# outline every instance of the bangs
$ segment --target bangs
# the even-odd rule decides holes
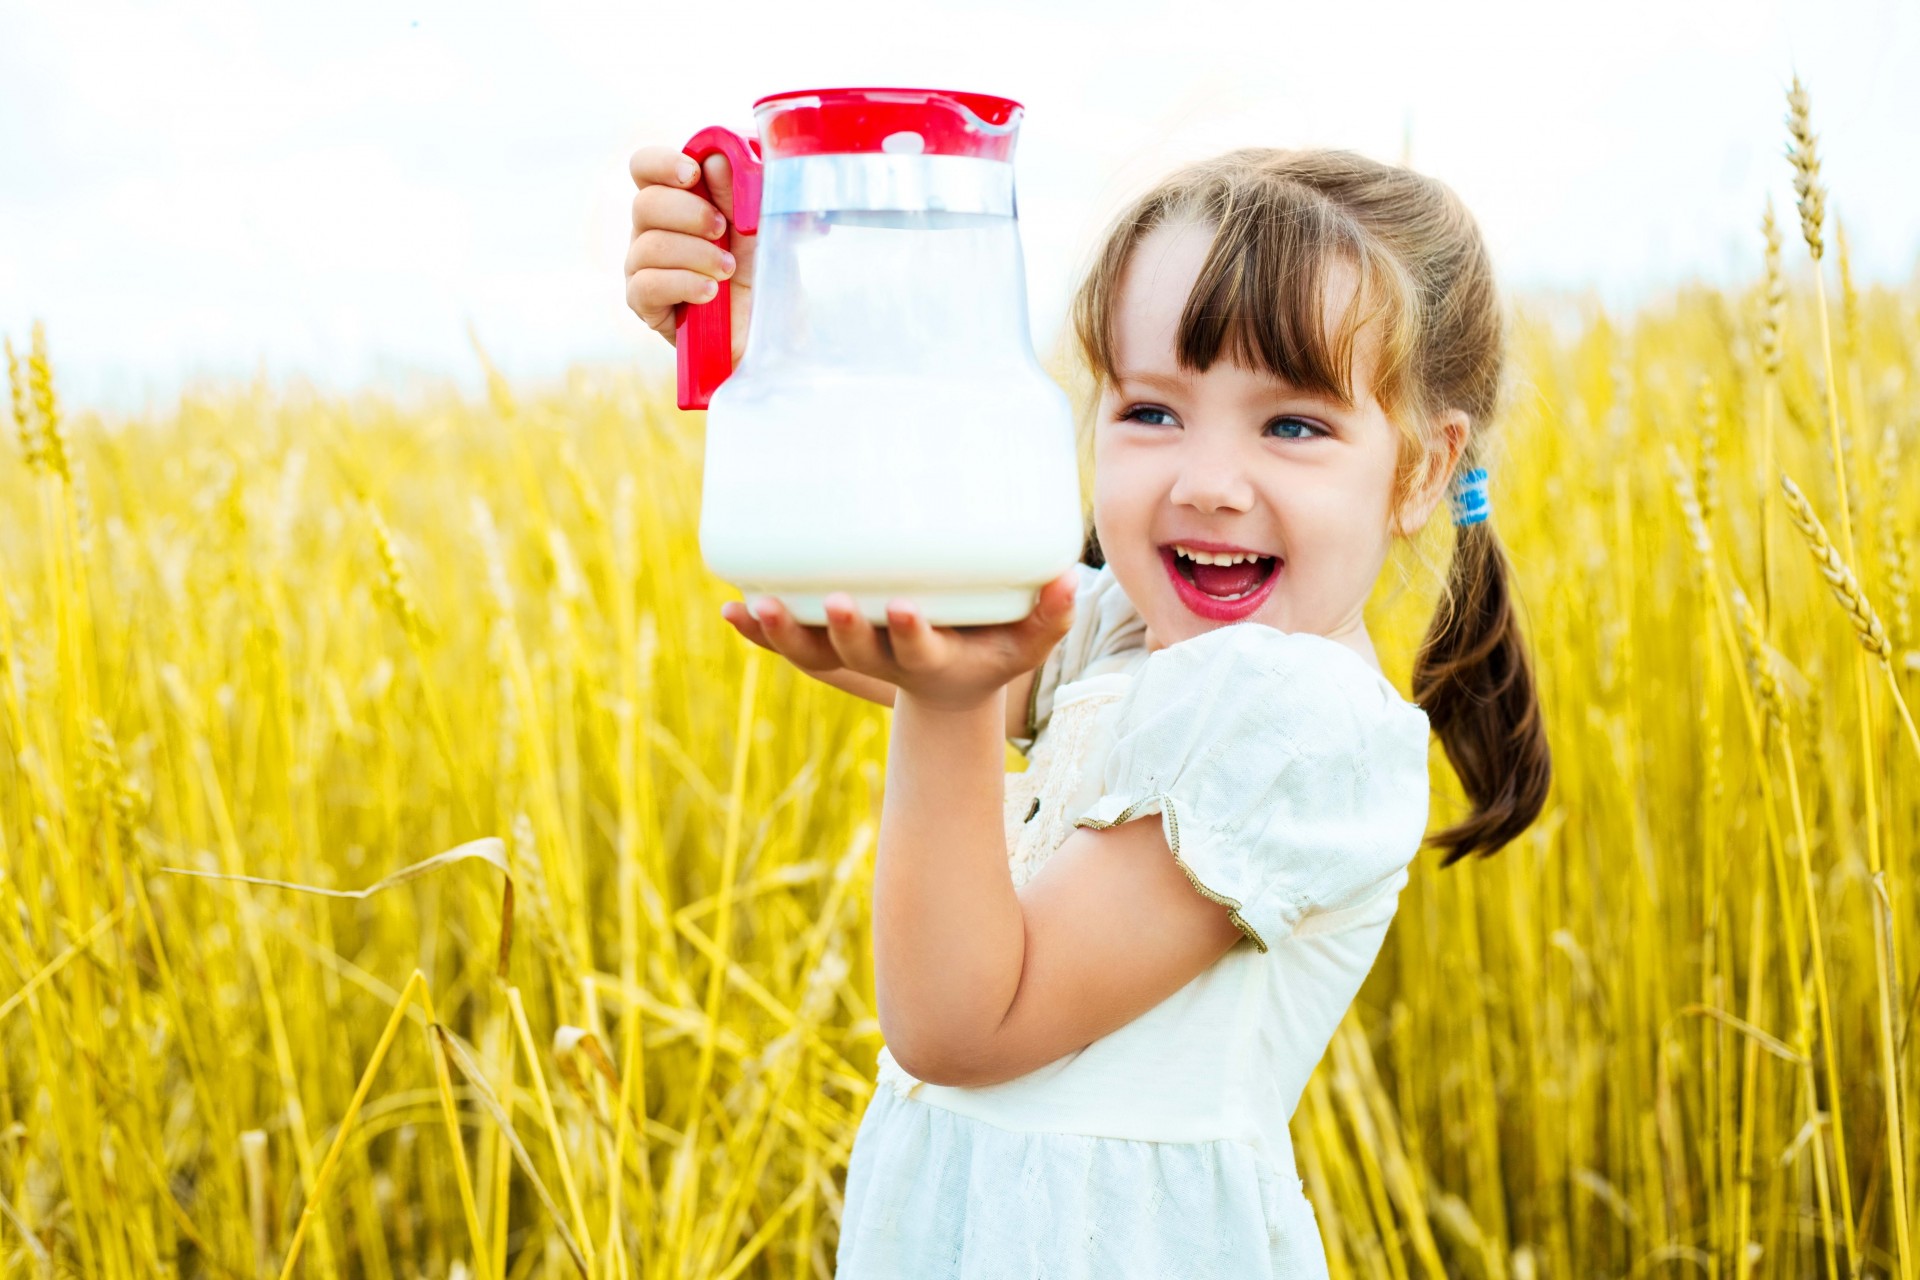
[[[1127,258],[1150,230],[1191,221],[1211,228],[1213,238],[1178,321],[1174,343],[1177,363],[1189,373],[1203,373],[1222,357],[1352,408],[1354,353],[1363,332],[1378,322],[1371,392],[1389,414],[1399,409],[1412,327],[1412,289],[1397,262],[1327,197],[1290,181],[1269,181],[1185,191],[1186,198],[1136,212],[1134,235],[1117,237],[1089,280],[1079,314],[1082,345],[1095,372],[1108,384],[1115,378],[1112,326]],[[1335,289],[1343,266],[1353,274],[1354,292],[1336,307]]]

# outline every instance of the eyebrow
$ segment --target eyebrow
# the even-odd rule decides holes
[[[1116,381],[1125,382],[1133,382],[1173,389],[1185,388],[1190,383],[1188,379],[1146,371],[1139,372],[1116,372]]]
[[[1143,370],[1132,372],[1115,371],[1115,383],[1129,382],[1158,387],[1171,391],[1185,391],[1193,384],[1190,379]],[[1279,379],[1271,379],[1270,393],[1283,397],[1293,396],[1329,405],[1347,408],[1353,407],[1336,396],[1310,389],[1290,386]]]

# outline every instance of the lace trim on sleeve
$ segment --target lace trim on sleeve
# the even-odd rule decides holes
[[[1163,819],[1163,829],[1173,860],[1185,874],[1194,889],[1204,897],[1229,908],[1229,919],[1263,954],[1269,950],[1268,944],[1243,916],[1244,903],[1204,884],[1181,853],[1179,818],[1173,797],[1165,792],[1154,792],[1130,803],[1112,819],[1100,819],[1087,814],[1076,820],[1076,827],[1105,829],[1121,825],[1157,805]],[[1288,902],[1284,915],[1289,923],[1297,921],[1310,905],[1303,898]]]

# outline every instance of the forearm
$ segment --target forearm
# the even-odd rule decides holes
[[[1012,1003],[1024,962],[1024,917],[1009,873],[1003,824],[1005,689],[974,707],[954,711],[929,705],[903,690],[896,696],[875,876],[873,925],[878,1013],[889,1048],[901,1063],[951,1061],[994,1035]]]

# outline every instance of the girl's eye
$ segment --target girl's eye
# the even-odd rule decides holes
[[[1291,416],[1274,419],[1269,428],[1281,428],[1276,437],[1286,439],[1308,439],[1331,435],[1330,431],[1312,420]],[[1135,405],[1128,408],[1119,415],[1119,420],[1143,421],[1144,425],[1162,425],[1158,423],[1147,422],[1139,416],[1156,414],[1171,418],[1169,411],[1149,405]]]
[[[1323,436],[1331,434],[1326,429],[1308,419],[1290,416],[1277,419],[1269,425],[1282,428],[1289,427],[1304,428],[1318,435]],[[1293,439],[1308,439],[1314,436],[1299,433],[1283,431],[1280,438]]]
[[[1140,420],[1139,414],[1158,414],[1170,417],[1168,411],[1152,406],[1140,405],[1130,407],[1119,415],[1119,420]],[[1154,423],[1147,423],[1144,425],[1161,425]]]

